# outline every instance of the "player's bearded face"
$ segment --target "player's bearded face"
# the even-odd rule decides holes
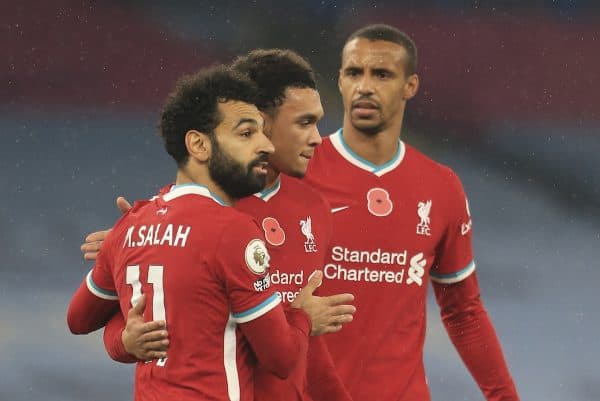
[[[217,138],[211,137],[212,154],[208,166],[210,176],[228,195],[235,199],[239,199],[253,194],[260,191],[264,188],[266,180],[266,175],[257,173],[254,168],[263,162],[267,162],[268,154],[263,154],[253,160],[246,165],[229,155],[219,144]]]

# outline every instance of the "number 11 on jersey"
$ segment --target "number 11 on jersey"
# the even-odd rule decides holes
[[[153,290],[152,301],[152,316],[150,316],[150,320],[164,320],[166,323],[166,316],[164,302],[163,277],[163,265],[149,265],[148,268],[147,282],[152,285]],[[131,266],[127,266],[126,273],[126,283],[132,286],[132,290],[131,305],[134,306],[138,303],[142,295],[142,285],[140,281],[140,265],[133,265]],[[157,366],[164,366],[166,362],[167,357],[157,360]]]

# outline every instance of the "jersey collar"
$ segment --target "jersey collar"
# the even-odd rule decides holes
[[[193,194],[203,196],[211,199],[217,203],[223,206],[228,206],[220,197],[215,194],[211,193],[206,186],[194,183],[184,183],[186,184],[173,185],[168,192],[163,195],[163,199],[167,202],[176,198],[186,195]]]
[[[270,200],[272,198],[279,192],[281,185],[281,175],[279,175],[274,185],[269,188],[265,188],[263,191],[255,193],[254,196],[266,202]]]
[[[401,164],[405,154],[405,145],[399,138],[398,143],[398,148],[396,154],[387,162],[381,165],[377,165],[367,160],[362,158],[352,151],[348,145],[344,141],[342,133],[342,127],[339,130],[329,136],[330,139],[333,146],[340,155],[350,163],[364,170],[372,173],[380,177],[385,174],[393,170]]]

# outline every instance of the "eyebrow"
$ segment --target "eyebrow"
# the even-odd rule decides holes
[[[248,123],[259,126],[258,121],[252,118],[243,118],[238,121],[239,122],[235,125],[234,129],[238,128],[239,126],[243,124]]]
[[[297,117],[296,121],[307,119],[311,121],[318,121],[320,118],[318,114],[311,113],[307,113]]]

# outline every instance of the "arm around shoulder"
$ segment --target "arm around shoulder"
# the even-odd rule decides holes
[[[242,331],[247,338],[258,359],[260,366],[282,379],[286,379],[294,368],[298,359],[306,356],[310,331],[310,322],[308,317],[301,309],[290,308],[284,313],[283,307],[279,305],[256,319],[240,324]]]

